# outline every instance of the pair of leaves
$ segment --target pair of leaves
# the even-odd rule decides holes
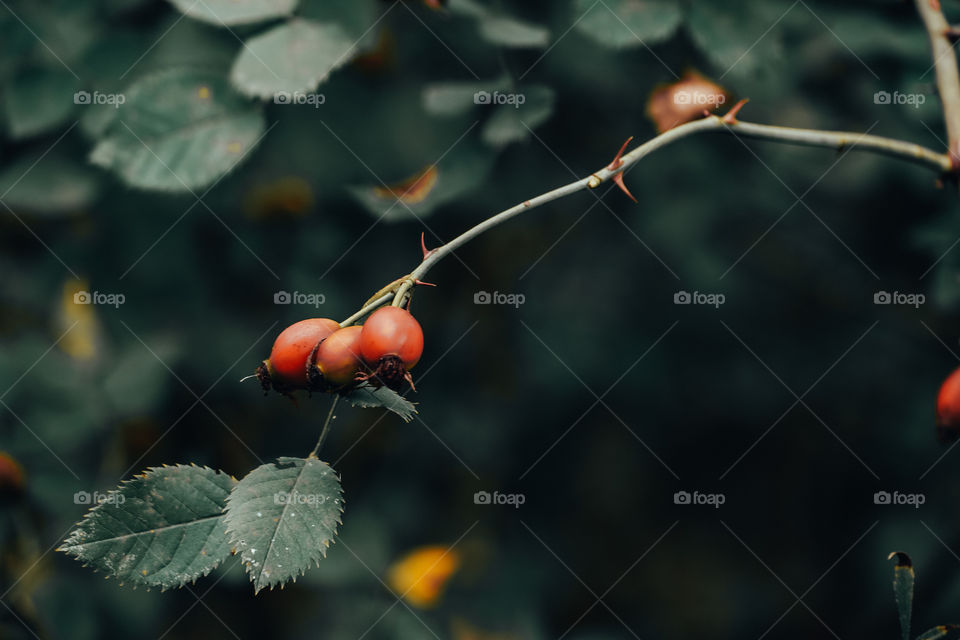
[[[127,583],[161,588],[180,587],[208,574],[234,552],[240,555],[256,591],[293,580],[322,558],[335,535],[343,504],[340,480],[329,465],[314,458],[283,458],[255,469],[239,482],[226,474],[204,467],[181,465],[152,468],[105,495],[68,536],[58,549]]]

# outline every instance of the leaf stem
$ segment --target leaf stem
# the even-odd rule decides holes
[[[314,448],[308,456],[308,458],[316,459],[321,448],[329,432],[330,425],[335,417],[334,412],[340,397],[338,394],[334,394],[333,399],[328,414],[326,418],[319,438]]]

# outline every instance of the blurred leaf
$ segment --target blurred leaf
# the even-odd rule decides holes
[[[503,15],[492,15],[480,21],[479,27],[481,35],[490,42],[508,47],[527,48],[543,48],[549,43],[550,32],[545,27],[528,23]]]
[[[960,627],[952,624],[946,625],[939,625],[919,635],[916,640],[942,640],[945,638],[949,638],[949,640],[954,640],[960,636]]]
[[[417,411],[415,405],[387,387],[376,388],[366,385],[355,388],[345,395],[346,399],[355,407],[368,408],[375,408],[382,407],[397,414],[406,422],[410,422]]]
[[[178,587],[206,575],[231,554],[225,528],[223,510],[227,496],[236,481],[229,476],[205,467],[178,465],[169,467],[154,467],[103,496],[103,500],[89,511],[60,547],[62,551],[125,582],[163,588]]]
[[[687,19],[687,25],[694,41],[708,58],[712,60],[721,72],[720,78],[730,73],[747,75],[782,58],[781,30],[775,28],[780,16],[775,14],[778,6],[757,5],[758,11],[744,11],[731,6],[698,0],[691,5]]]
[[[170,0],[180,11],[193,18],[219,26],[236,25],[263,21],[269,19],[287,16],[291,15],[298,4],[298,0],[201,0]]]
[[[388,221],[422,217],[431,213],[438,207],[456,199],[485,180],[495,157],[491,150],[475,148],[463,142],[444,157],[435,168],[435,175],[431,176],[419,171],[412,180],[424,180],[425,176],[434,183],[428,194],[423,198],[407,199],[404,195],[409,187],[411,178],[391,186],[379,184],[349,187],[349,191],[374,217]]]
[[[15,139],[24,139],[45,132],[62,124],[67,120],[74,109],[74,93],[76,89],[76,79],[65,69],[36,69],[20,74],[7,85],[4,91],[4,112],[11,137]]]
[[[505,77],[497,80],[486,82],[444,82],[427,85],[423,90],[422,99],[425,110],[433,115],[449,116],[462,114],[477,106],[477,93],[482,92],[492,93],[507,86],[509,82]]]
[[[264,588],[294,580],[326,555],[326,549],[334,538],[342,511],[343,498],[339,478],[328,464],[314,458],[307,459],[282,457],[275,463],[261,465],[243,478],[230,495],[227,504],[226,523],[231,542],[239,553],[257,593]]]
[[[911,622],[915,575],[911,559],[907,554],[900,552],[894,552],[889,555],[889,559],[896,557],[896,564],[894,570],[893,587],[898,611],[901,630],[902,640],[910,640],[911,630]]]
[[[247,95],[266,98],[281,92],[305,92],[313,90],[328,77],[331,72],[349,61],[356,50],[352,40],[341,27],[335,24],[323,24],[300,19],[293,19],[249,40],[235,61],[230,75],[232,83],[242,92]]]
[[[187,191],[205,186],[232,170],[259,140],[264,130],[264,121],[261,111],[235,94],[221,74],[208,71],[176,68],[145,77],[127,90],[125,103],[118,109],[118,114],[107,135],[92,151],[91,160],[94,164],[113,170],[132,186],[154,190]]]
[[[414,549],[391,565],[387,572],[386,582],[394,592],[403,597],[413,605],[422,608],[430,608],[436,605],[443,594],[448,581],[460,566],[461,560],[458,552],[441,545],[430,545]]]
[[[58,342],[59,348],[75,360],[86,361],[94,359],[100,349],[102,341],[100,321],[94,305],[90,303],[90,289],[88,281],[69,278],[64,282],[56,322],[58,328],[63,334],[63,339]]]
[[[19,215],[23,213],[50,216],[68,215],[81,213],[93,204],[100,191],[100,180],[96,172],[67,153],[55,149],[43,157],[33,154],[18,160],[0,171],[0,193],[4,202]]]
[[[498,106],[493,114],[485,123],[482,130],[482,137],[484,141],[496,147],[501,147],[527,138],[533,130],[548,120],[553,112],[555,94],[553,90],[544,86],[525,87],[519,95],[524,95],[524,102],[515,106],[507,104]]]
[[[651,46],[669,38],[681,23],[683,15],[681,5],[673,0],[616,0],[597,3],[595,0],[576,0],[574,12],[578,18],[582,17],[576,24],[576,28],[599,44],[609,47],[620,48],[646,46]]]

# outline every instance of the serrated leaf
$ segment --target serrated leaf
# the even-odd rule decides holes
[[[525,87],[518,95],[523,95],[524,102],[515,106],[508,104],[498,106],[493,115],[485,122],[481,135],[484,141],[496,147],[501,147],[527,138],[533,130],[549,119],[553,112],[555,95],[553,90],[544,86]]]
[[[282,92],[290,93],[312,91],[328,77],[330,73],[350,60],[356,51],[353,39],[337,24],[326,24],[300,19],[293,19],[249,40],[235,61],[230,75],[232,83],[244,94],[264,98],[270,97]]]
[[[227,500],[226,525],[230,540],[240,555],[256,592],[296,578],[326,555],[326,550],[335,535],[342,511],[343,498],[339,478],[328,464],[315,458],[308,459],[281,457],[276,462],[258,467],[241,480]]]
[[[5,87],[3,99],[4,112],[10,135],[14,139],[23,139],[46,132],[64,123],[75,108],[74,99],[76,80],[69,71],[58,69],[41,69],[22,74],[13,80]]]
[[[180,11],[193,18],[219,26],[225,26],[252,23],[291,15],[298,4],[298,0],[201,0],[170,0]]]
[[[384,408],[397,414],[406,422],[410,422],[417,411],[415,405],[387,387],[376,388],[366,385],[361,385],[352,390],[344,396],[353,406],[363,408]]]
[[[507,47],[526,48],[538,48],[545,47],[549,43],[550,31],[543,26],[527,23],[504,15],[492,15],[480,21],[479,29],[481,34],[487,41]]]
[[[116,490],[103,495],[103,500],[89,511],[60,547],[62,551],[125,582],[162,588],[179,587],[207,574],[229,556],[231,550],[225,528],[223,511],[229,492],[237,482],[228,475],[205,467],[178,465],[148,469],[146,473],[124,483]],[[92,500],[90,493],[81,494]]]
[[[265,126],[261,110],[238,96],[219,72],[203,70],[174,68],[145,77],[129,88],[106,137],[97,144],[89,156],[93,163],[116,172],[131,186],[154,190],[186,191],[206,186],[233,169],[259,141]]]
[[[902,640],[910,640],[910,635],[913,597],[915,577],[912,561],[906,553],[900,552],[894,552],[889,555],[888,559],[896,558],[896,564],[894,570],[893,586],[901,629]]]
[[[681,4],[673,0],[607,0],[598,3],[594,0],[575,0],[575,13],[578,18],[582,17],[576,24],[576,28],[599,44],[609,47],[619,48],[651,46],[667,39],[675,32],[683,17]]]
[[[946,625],[939,625],[921,634],[916,640],[942,640],[946,638],[950,640],[954,640],[960,636],[960,626],[952,624],[948,624]]]

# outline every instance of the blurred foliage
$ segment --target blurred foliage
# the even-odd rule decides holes
[[[346,504],[342,529],[322,565],[283,590],[253,595],[237,556],[198,585],[159,594],[106,581],[55,549],[87,508],[74,494],[108,490],[147,467],[194,462],[240,478],[259,464],[309,451],[328,407],[327,398],[264,398],[249,375],[284,325],[314,314],[345,319],[374,291],[416,265],[420,232],[433,247],[492,214],[604,166],[627,137],[656,134],[643,111],[653,88],[696,69],[748,103],[743,119],[797,127],[866,131],[941,148],[944,135],[926,35],[910,3],[893,0],[707,2],[487,2],[451,0],[438,11],[421,2],[327,1],[8,0],[0,8],[0,337],[0,447],[22,467],[26,485],[0,504],[0,637],[83,638],[232,635],[421,638],[428,632],[455,638],[625,637],[624,624],[640,637],[758,638],[814,584],[797,605],[765,637],[880,636],[896,634],[886,553],[903,548],[923,570],[923,620],[956,619],[960,483],[951,480],[957,453],[940,448],[934,437],[933,406],[938,382],[957,365],[960,275],[955,188],[935,189],[935,175],[896,159],[710,136],[686,139],[631,168],[625,179],[640,206],[604,187],[549,204],[482,236],[439,265],[412,304],[428,339],[416,376],[419,414],[408,425],[394,415],[342,406],[322,455],[341,476]],[[460,565],[428,612],[398,598],[387,583],[389,568],[413,548],[454,545]],[[924,493],[922,508],[873,504],[880,490]],[[720,509],[673,504],[676,491],[725,494]],[[672,304],[679,290],[725,294],[721,308]],[[920,308],[872,303],[877,291],[925,294]],[[278,291],[324,294],[322,307],[273,304]],[[522,507],[474,503],[477,491],[525,494]],[[520,307],[474,304],[479,291],[524,294]],[[880,91],[925,96],[920,106],[877,102]],[[410,182],[435,167],[429,190],[407,203]],[[82,305],[73,298],[84,291],[116,302]],[[960,2],[942,0],[949,17],[960,19]]]

